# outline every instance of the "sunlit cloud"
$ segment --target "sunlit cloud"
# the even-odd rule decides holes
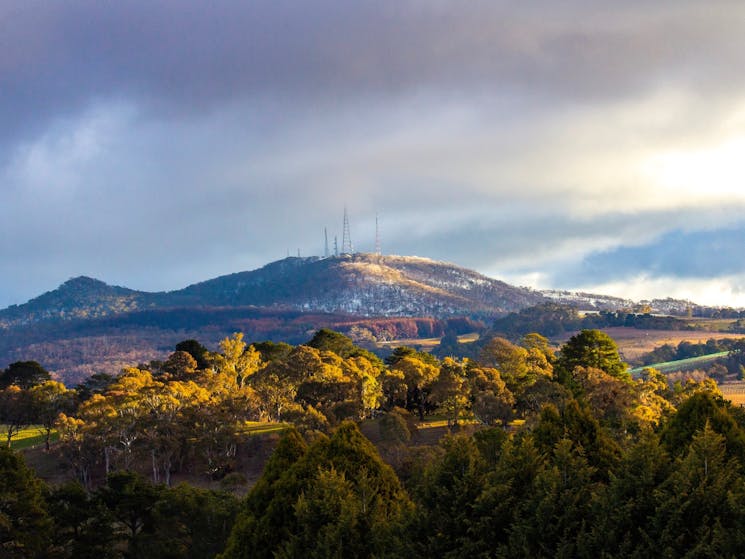
[[[745,161],[742,156],[745,152],[745,133],[743,136],[727,139],[716,145],[682,151],[667,151],[651,156],[644,164],[644,170],[651,183],[658,185],[663,189],[666,196],[686,199],[695,202],[708,204],[734,201],[745,202]]]
[[[622,282],[612,282],[596,284],[590,281],[586,284],[580,287],[580,290],[593,293],[599,293],[631,299],[636,301],[671,298],[682,300],[705,305],[729,307],[745,307],[745,275],[737,276],[725,276],[714,279],[702,279],[694,280],[669,276],[665,277],[651,277],[643,276],[626,279]]]

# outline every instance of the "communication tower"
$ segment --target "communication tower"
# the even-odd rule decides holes
[[[381,244],[379,226],[378,215],[376,212],[375,221],[375,254],[379,256],[381,255]]]
[[[351,238],[349,222],[348,215],[346,207],[344,209],[343,226],[342,249],[342,254],[353,254],[353,246]]]

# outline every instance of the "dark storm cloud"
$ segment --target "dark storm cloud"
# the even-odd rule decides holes
[[[246,96],[261,98],[268,102],[330,104],[367,99],[433,88],[445,95],[524,95],[545,102],[580,102],[594,96],[620,97],[635,89],[685,81],[709,92],[721,88],[721,80],[739,81],[744,53],[738,24],[744,8],[736,3],[664,2],[650,3],[534,3],[518,9],[510,2],[335,1],[291,2],[261,0],[254,2],[139,1],[117,2],[10,2],[0,13],[0,108],[6,136],[38,131],[43,122],[102,98],[135,98],[157,111],[208,110],[216,104]]]

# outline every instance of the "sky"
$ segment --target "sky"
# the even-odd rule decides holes
[[[80,274],[147,291],[176,289],[223,274],[254,269],[288,255],[323,255],[324,229],[341,244],[343,211],[347,207],[354,250],[373,252],[377,214],[383,253],[424,256],[454,263],[521,286],[590,291],[639,299],[672,296],[710,305],[745,306],[745,3],[734,0],[579,1],[311,0],[203,1],[199,0],[49,1],[6,0],[0,3],[0,307],[22,303]]]

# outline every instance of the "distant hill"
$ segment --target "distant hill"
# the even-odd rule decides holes
[[[177,306],[229,306],[252,305],[267,307],[285,307],[304,311],[342,313],[360,316],[431,316],[440,318],[469,315],[491,316],[530,306],[544,300],[541,294],[532,290],[516,287],[457,266],[424,258],[355,254],[329,258],[288,258],[268,265],[258,270],[227,275],[190,286],[182,290],[167,294],[166,304]]]
[[[630,299],[598,294],[561,290],[540,290],[541,294],[552,301],[582,310],[608,311],[625,310],[636,312],[649,312],[657,314],[680,316],[685,316],[689,314],[700,317],[707,317],[718,316],[736,318],[740,310],[700,305],[687,300],[669,298],[635,301]]]
[[[247,340],[284,340],[293,343],[306,342],[319,327],[330,327],[354,336],[357,340],[382,340],[442,336],[444,332],[462,333],[493,324],[496,318],[551,302],[565,304],[577,309],[598,311],[645,308],[641,312],[685,314],[691,303],[671,299],[639,303],[614,297],[564,291],[538,291],[514,286],[455,265],[417,257],[356,254],[325,258],[287,258],[254,270],[225,275],[169,292],[146,292],[110,285],[89,277],[76,277],[24,304],[0,310],[0,369],[17,360],[36,360],[70,384],[96,372],[116,373],[124,366],[165,358],[179,341],[193,337],[215,349],[218,341],[236,331],[244,332]],[[693,306],[695,316],[706,316],[719,310]]]
[[[516,310],[542,302],[545,298],[537,291],[515,287],[454,265],[416,257],[382,256],[367,254],[355,254],[329,258],[287,258],[267,265],[257,270],[231,274],[192,285],[178,291],[151,293],[112,286],[91,278],[80,277],[69,280],[56,289],[31,300],[26,304],[14,306],[0,311],[0,329],[46,321],[88,319],[119,315],[134,311],[202,307],[267,307],[314,312],[342,313],[365,317],[428,316],[443,318],[454,316],[492,316]]]
[[[177,341],[193,337],[211,345],[235,330],[245,331],[247,339],[283,339],[297,343],[306,340],[314,329],[326,326],[348,331],[353,329],[376,338],[435,336],[475,319],[488,322],[495,317],[546,301],[543,295],[533,290],[513,286],[454,265],[416,257],[358,254],[327,258],[285,258],[256,270],[226,275],[170,292],[149,293],[111,285],[88,277],[71,278],[56,289],[22,304],[0,310],[0,368],[15,360],[35,359],[68,381],[97,372],[116,372],[124,365],[166,357]]]
[[[54,290],[43,294],[21,305],[13,305],[0,311],[0,329],[48,321],[88,319],[119,314],[141,309],[146,305],[145,300],[149,294],[121,287],[110,286],[101,281],[82,276],[67,281]]]

